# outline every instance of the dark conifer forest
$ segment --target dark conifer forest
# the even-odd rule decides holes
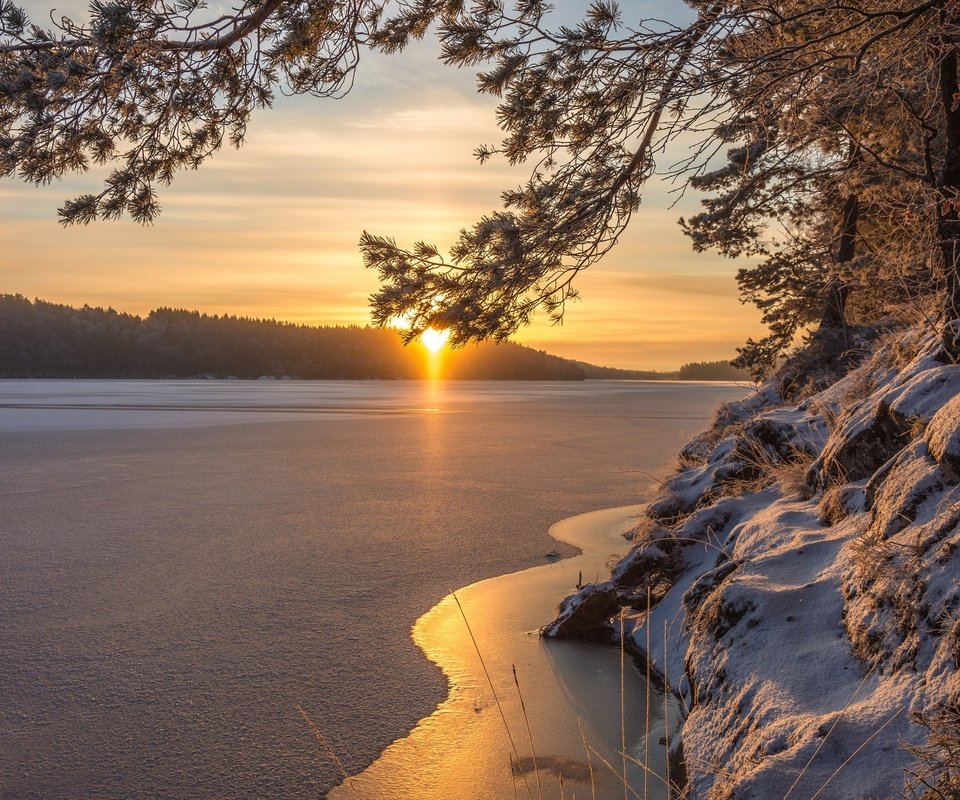
[[[169,308],[157,308],[144,318],[114,310],[86,306],[78,308],[8,294],[0,296],[0,377],[152,378],[193,377],[239,378],[286,377],[305,379],[412,379],[426,377],[425,349],[419,345],[404,346],[396,330],[353,326],[318,327]],[[460,379],[582,380],[585,374],[572,362],[512,343],[482,345],[444,353],[444,377]]]
[[[13,294],[0,295],[0,378],[238,378],[283,377],[305,379],[420,379],[428,376],[428,358],[424,347],[416,343],[405,347],[397,330],[355,326],[311,326],[168,308],[158,308],[144,317],[88,305],[77,308]],[[623,370],[575,362],[511,342],[474,344],[455,350],[446,348],[442,355],[442,376],[448,379],[524,380],[643,379],[736,380],[745,376],[724,362],[686,364],[677,372]]]

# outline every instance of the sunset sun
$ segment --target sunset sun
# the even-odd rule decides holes
[[[446,329],[439,330],[432,328],[428,328],[421,334],[421,340],[425,347],[431,352],[436,353],[445,345],[449,338],[450,332]]]

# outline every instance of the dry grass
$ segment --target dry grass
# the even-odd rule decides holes
[[[828,430],[832,431],[836,429],[838,421],[841,415],[839,407],[818,397],[813,399],[808,406],[810,412],[819,417],[823,420]]]
[[[815,492],[806,479],[810,466],[814,460],[814,456],[801,450],[796,459],[774,468],[773,473],[775,482],[780,488],[782,493],[785,497],[803,500],[810,500]]]
[[[849,412],[876,390],[877,386],[874,371],[868,363],[848,376],[844,390],[838,399],[839,407],[838,418]]]
[[[925,433],[928,423],[923,417],[919,415],[907,418],[908,429],[904,437],[905,440],[912,442],[922,437]]]
[[[921,745],[906,745],[906,749],[918,760],[907,769],[906,784],[902,796],[911,800],[960,800],[960,709],[953,703],[935,714],[918,714],[913,716],[913,722],[928,731],[926,742]]]
[[[703,464],[705,460],[702,456],[691,451],[681,450],[677,457],[676,472],[682,472],[699,466]]]
[[[638,519],[637,523],[632,529],[630,535],[630,541],[634,544],[638,544],[650,541],[656,541],[664,536],[664,529],[656,521],[645,515]]]
[[[871,354],[864,366],[876,375],[888,369],[901,370],[917,357],[928,343],[923,334],[923,330],[914,326],[908,322],[898,321],[874,339]],[[934,329],[927,329],[927,333],[935,333]]]
[[[805,476],[815,458],[814,454],[806,449],[795,445],[791,446],[785,454],[781,454],[752,435],[743,432],[737,439],[736,453],[743,466],[738,477],[723,482],[722,494],[726,496],[740,496],[759,491],[778,484],[784,496],[805,499],[812,497],[812,489],[806,483]]]
[[[804,382],[791,388],[790,395],[790,402],[798,404],[820,393],[825,387],[822,379],[819,380],[813,377],[808,377]]]
[[[824,493],[819,504],[820,521],[823,525],[831,527],[845,520],[850,514],[847,504],[847,499],[849,488],[844,482],[830,487]]]
[[[881,668],[894,672],[913,665],[920,645],[920,630],[923,622],[920,610],[926,587],[921,577],[921,563],[915,547],[905,546],[903,542],[887,540],[866,532],[851,543],[854,570],[845,581],[844,625],[855,655],[872,669]]]

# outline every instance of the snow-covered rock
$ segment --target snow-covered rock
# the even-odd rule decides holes
[[[836,382],[796,404],[783,402],[783,382],[771,383],[746,400],[721,409],[713,426],[681,450],[679,471],[666,481],[637,530],[634,546],[603,586],[608,620],[626,608],[628,645],[642,654],[647,640],[655,643],[646,654],[683,704],[682,744],[689,800],[805,798],[890,798],[902,795],[906,770],[917,758],[904,745],[922,745],[929,732],[921,723],[960,705],[960,367],[943,363],[938,337],[920,329],[886,337],[864,361]],[[954,732],[960,753],[960,727]]]
[[[954,476],[960,476],[960,392],[942,406],[932,418],[926,431],[925,436],[931,456],[946,470]]]
[[[903,384],[886,393],[882,401],[888,407],[889,413],[905,427],[915,420],[927,423],[944,404],[944,399],[952,397],[960,393],[960,366],[937,366],[920,372]]]
[[[872,474],[904,446],[907,431],[890,412],[890,406],[881,399],[870,398],[868,402],[855,407],[841,418],[811,470],[811,476],[821,490],[837,484],[861,480]]]
[[[566,638],[606,641],[612,639],[612,627],[609,623],[610,619],[620,608],[617,591],[611,581],[585,585],[577,593],[566,598],[561,605],[557,618],[541,631],[544,636],[561,639]]]

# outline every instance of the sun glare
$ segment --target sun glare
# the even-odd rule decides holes
[[[437,330],[433,328],[426,328],[421,336],[421,340],[424,345],[430,352],[435,353],[442,348],[449,338],[450,333],[447,329]]]

